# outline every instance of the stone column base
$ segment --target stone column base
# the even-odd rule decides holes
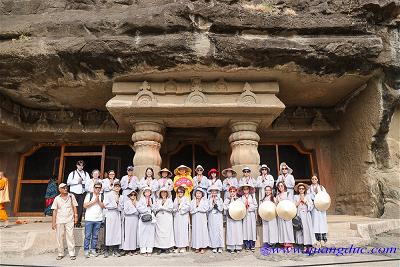
[[[161,159],[160,150],[163,139],[163,135],[161,133],[163,129],[163,124],[156,122],[135,122],[134,127],[135,131],[132,136],[132,140],[134,144],[135,155],[133,159],[134,169],[135,174],[139,179],[145,176],[145,170],[149,167],[153,169],[156,177],[160,169],[162,160]]]

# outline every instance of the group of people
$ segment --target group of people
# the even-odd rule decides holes
[[[104,226],[104,257],[138,254],[151,255],[155,247],[159,253],[184,253],[189,246],[197,253],[205,253],[206,248],[211,248],[213,253],[221,253],[225,248],[232,253],[244,250],[255,251],[257,208],[263,201],[271,201],[276,204],[287,199],[294,202],[297,207],[297,214],[301,219],[302,229],[294,232],[292,221],[277,217],[269,221],[262,221],[263,231],[262,242],[266,245],[273,246],[279,244],[289,248],[296,244],[307,246],[323,246],[326,241],[327,227],[326,212],[317,210],[313,204],[313,199],[318,192],[326,190],[319,184],[317,176],[311,177],[311,185],[300,183],[296,185],[291,168],[281,162],[278,180],[274,180],[267,165],[260,165],[260,175],[254,179],[248,166],[242,169],[243,175],[240,179],[232,168],[223,169],[222,174],[225,178],[221,182],[219,170],[211,169],[208,173],[208,177],[204,175],[204,168],[199,164],[192,179],[190,167],[182,165],[174,170],[175,178],[170,170],[165,168],[159,171],[157,179],[152,168],[147,168],[144,177],[138,179],[134,174],[133,166],[127,167],[127,175],[117,180],[114,171],[108,171],[108,179],[102,179],[98,170],[92,171],[92,179],[84,170],[84,161],[78,161],[76,170],[70,173],[66,182],[59,185],[60,194],[55,198],[51,207],[53,211],[53,222],[52,227],[56,230],[58,243],[58,259],[64,258],[63,235],[67,240],[68,249],[71,259],[75,259],[73,227],[80,227],[81,213],[85,208],[85,226],[84,253],[85,257],[98,256],[97,242],[100,228]],[[240,200],[246,208],[246,214],[243,219],[238,220],[231,217],[229,212],[230,204]],[[72,192],[68,194],[68,184]],[[257,198],[255,188],[259,189]],[[224,229],[224,220],[226,224],[226,233]]]

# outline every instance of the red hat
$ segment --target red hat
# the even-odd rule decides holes
[[[218,177],[219,175],[219,171],[218,171],[214,168],[210,169],[210,171],[208,173],[209,178],[210,177],[212,173],[216,173]]]

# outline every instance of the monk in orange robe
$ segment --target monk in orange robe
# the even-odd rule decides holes
[[[0,171],[0,221],[4,221],[4,227],[8,227],[8,217],[7,213],[5,209],[5,203],[10,202],[9,198],[8,179],[5,177],[4,172]]]

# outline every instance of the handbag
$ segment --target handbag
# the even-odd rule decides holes
[[[292,220],[293,228],[296,231],[301,231],[303,229],[302,225],[302,221],[300,217],[301,216],[296,215]]]
[[[150,214],[145,214],[141,216],[141,218],[142,222],[148,222],[152,221],[152,215]]]

